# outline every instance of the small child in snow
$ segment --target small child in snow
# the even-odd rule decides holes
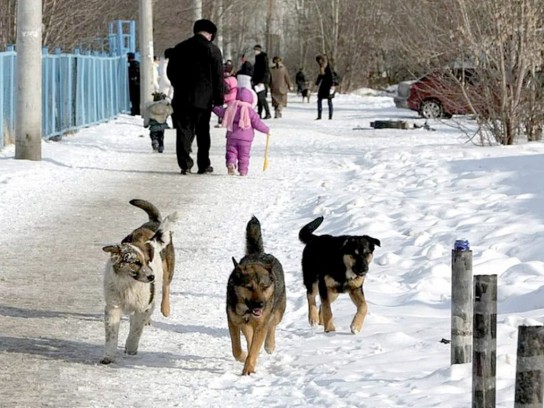
[[[267,134],[269,133],[269,127],[261,120],[254,107],[257,102],[257,96],[254,91],[246,88],[237,88],[237,93],[235,101],[229,104],[226,108],[217,106],[213,108],[213,112],[223,119],[223,126],[227,128],[226,139],[226,162],[227,170],[229,175],[234,175],[237,167],[241,176],[246,176],[248,173],[251,145],[254,138],[254,130]]]
[[[224,104],[228,105],[233,102],[236,98],[237,88],[237,78],[233,75],[234,71],[234,67],[231,60],[227,60],[224,65],[224,83],[225,87]],[[220,116],[218,119],[218,123],[215,127],[222,127],[222,119]]]
[[[146,107],[146,113],[144,121],[144,127],[149,127],[152,146],[153,151],[156,152],[163,153],[164,149],[164,131],[169,128],[167,121],[168,118],[173,112],[170,102],[166,99],[166,95],[164,93],[156,92],[153,95],[153,102],[148,103]]]

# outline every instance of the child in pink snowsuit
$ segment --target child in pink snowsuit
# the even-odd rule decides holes
[[[218,116],[223,118],[223,126],[227,128],[226,140],[226,163],[229,176],[235,174],[235,169],[238,168],[239,174],[244,177],[248,172],[251,146],[254,138],[254,130],[267,134],[269,133],[269,129],[260,118],[254,108],[254,104],[256,100],[254,91],[246,88],[237,88],[237,93],[236,100],[230,104],[225,108],[217,106],[213,108],[213,112]]]
[[[234,101],[235,101],[237,92],[237,80],[235,76],[233,76],[233,65],[231,60],[227,60],[224,65],[224,79],[225,89],[224,102],[227,106]],[[218,124],[214,127],[218,128],[222,127],[222,119],[220,116],[218,119]]]

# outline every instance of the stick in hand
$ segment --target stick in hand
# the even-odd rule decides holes
[[[268,149],[269,143],[270,133],[268,133],[266,139],[265,149],[265,153],[263,167],[263,172],[267,169],[269,164],[268,159]]]

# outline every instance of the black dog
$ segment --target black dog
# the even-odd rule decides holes
[[[306,245],[303,251],[302,260],[303,279],[307,292],[309,322],[313,326],[319,323],[324,325],[325,332],[335,331],[330,304],[337,298],[338,294],[347,292],[358,309],[350,326],[352,334],[356,334],[361,330],[367,311],[367,307],[362,286],[372,260],[375,246],[380,246],[380,241],[367,235],[359,236],[337,236],[325,235],[317,236],[312,233],[323,223],[323,217],[319,217],[302,228],[299,233],[299,239]],[[321,306],[318,314],[316,303],[316,296],[318,291],[321,299]]]
[[[307,103],[310,103],[311,90],[310,89],[308,83],[305,83],[303,88],[301,91],[302,99],[303,103],[306,98]]]

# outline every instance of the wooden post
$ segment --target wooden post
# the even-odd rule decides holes
[[[518,331],[517,362],[516,367],[515,396],[515,401],[514,408],[543,408],[544,374],[544,326],[519,326]]]
[[[451,364],[462,364],[471,362],[472,357],[473,303],[472,268],[472,251],[456,245],[452,252],[452,289],[451,312]]]
[[[473,334],[472,397],[472,408],[495,408],[496,390],[496,324],[497,302],[497,275],[476,275],[474,281],[474,301]]]

